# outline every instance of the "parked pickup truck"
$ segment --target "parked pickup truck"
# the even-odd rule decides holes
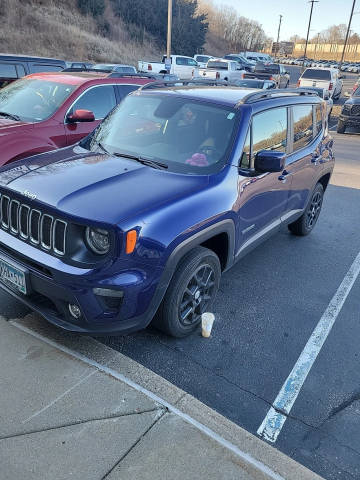
[[[307,68],[300,77],[298,81],[298,86],[303,87],[316,87],[323,88],[329,91],[331,97],[335,100],[339,99],[341,95],[343,83],[339,76],[339,70],[335,68]]]
[[[226,59],[218,58],[209,60],[205,69],[200,69],[200,77],[210,79],[223,80],[231,82],[231,81],[236,80],[243,79],[246,71],[242,69],[237,61],[228,60]]]
[[[199,75],[199,66],[197,62],[191,57],[176,55],[171,55],[171,63],[170,74],[176,75],[182,80],[186,80],[198,77]],[[165,66],[166,55],[164,55],[161,62],[157,63],[156,62],[138,61],[138,68],[139,72],[156,73],[167,73]]]
[[[257,63],[255,67],[255,71],[252,73],[246,73],[244,78],[253,79],[258,78],[256,79],[266,80],[264,79],[275,81],[278,88],[287,88],[289,84],[290,80],[290,76],[283,66],[278,64],[272,64],[266,65],[262,63]]]
[[[318,220],[324,195],[334,166],[332,142],[327,129],[325,103],[316,95],[300,89],[264,91],[223,86],[211,87],[162,87],[139,90],[126,97],[93,132],[78,144],[21,160],[0,170],[0,287],[64,330],[93,334],[124,334],[144,328],[152,321],[155,326],[176,337],[188,336],[200,326],[202,312],[211,311],[219,286],[221,275],[252,249],[287,224],[292,233],[301,236],[309,234]],[[300,249],[299,244],[292,242],[294,256]],[[271,289],[271,273],[267,272],[266,284]],[[260,253],[275,254],[265,247]],[[313,243],[319,245],[320,231]]]

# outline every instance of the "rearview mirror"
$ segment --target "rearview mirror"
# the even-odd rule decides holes
[[[73,112],[75,113],[70,114],[67,116],[67,120],[69,123],[86,122],[91,122],[95,121],[95,117],[93,112],[89,110],[83,109],[78,109]]]
[[[286,155],[284,152],[268,150],[261,150],[256,154],[254,168],[255,166],[255,171],[262,173],[271,172],[280,172],[284,170],[285,165]]]

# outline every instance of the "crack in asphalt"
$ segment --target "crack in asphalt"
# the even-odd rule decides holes
[[[360,400],[360,391],[352,394],[348,399],[341,402],[338,406],[333,408],[330,412],[327,418],[323,423],[324,423],[329,420],[336,416],[336,415],[350,406],[355,402],[359,400]]]
[[[164,416],[169,411],[166,409],[157,409],[162,412],[142,434],[133,445],[129,447],[129,448],[120,458],[108,471],[101,479],[101,480],[105,480],[116,468],[132,451],[141,441],[151,430]]]
[[[111,415],[103,417],[97,417],[90,419],[77,421],[65,424],[39,429],[34,430],[30,430],[26,432],[8,435],[0,436],[0,442],[4,440],[40,433],[79,425],[100,421],[111,420],[120,418],[125,417],[139,415],[158,411],[164,412],[167,410],[164,408],[154,408],[135,412],[131,412],[125,413],[121,415]]]
[[[210,372],[215,376],[224,380],[231,385],[232,385],[244,392],[264,402],[268,406],[273,408],[277,412],[287,417],[288,418],[301,423],[308,427],[313,428],[317,428],[315,425],[309,424],[302,419],[301,419],[289,414],[282,410],[274,406],[271,402],[257,394],[241,386],[229,379],[225,376],[215,372],[209,367],[205,366],[192,358],[192,357],[183,352],[181,352],[176,348],[174,348],[166,344],[159,340],[159,343],[163,346],[171,350],[174,350],[184,355],[188,360],[206,370]]]

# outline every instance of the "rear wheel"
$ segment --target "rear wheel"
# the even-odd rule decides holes
[[[311,196],[307,206],[303,214],[299,219],[292,223],[288,225],[289,230],[294,234],[300,236],[305,236],[309,234],[313,229],[316,224],[319,217],[322,205],[323,200],[324,190],[322,184],[318,183],[315,188]]]
[[[337,133],[344,134],[346,129],[346,125],[344,121],[339,120],[337,126]]]
[[[206,248],[200,246],[195,248],[183,257],[178,265],[175,273],[169,285],[163,300],[153,321],[154,326],[166,333],[172,336],[180,338],[189,335],[197,328],[201,321],[201,315],[210,309],[213,303],[219,287],[221,272],[220,261],[216,254],[212,251]]]

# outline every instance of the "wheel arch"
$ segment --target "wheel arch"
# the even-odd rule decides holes
[[[327,173],[321,177],[318,181],[323,187],[325,192],[330,180],[331,173]]]

